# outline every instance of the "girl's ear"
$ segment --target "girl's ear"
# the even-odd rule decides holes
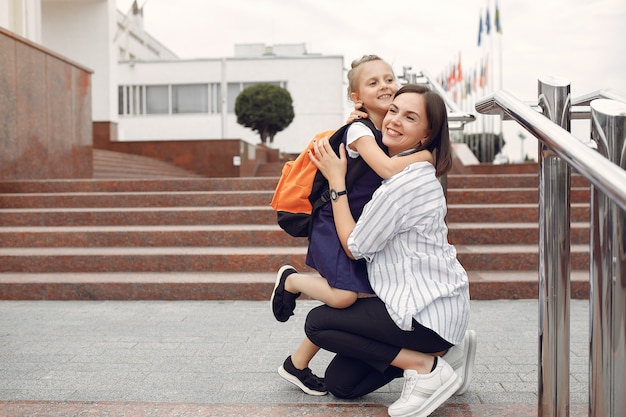
[[[350,95],[350,100],[356,104],[356,103],[360,102],[360,100],[358,94],[354,92],[353,91]]]

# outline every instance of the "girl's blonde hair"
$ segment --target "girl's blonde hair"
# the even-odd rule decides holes
[[[352,61],[351,65],[351,69],[347,73],[348,82],[348,86],[347,91],[348,99],[351,100],[351,95],[357,88],[357,77],[359,70],[359,66],[367,62],[377,61],[381,61],[386,63],[383,59],[376,55],[365,55],[359,59]]]

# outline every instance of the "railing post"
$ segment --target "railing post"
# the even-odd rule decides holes
[[[569,416],[569,358],[570,314],[570,189],[571,176],[569,165],[556,156],[553,151],[540,142],[539,147],[539,318],[538,417]],[[539,80],[539,103],[544,115],[557,125],[570,132],[571,97],[569,80],[557,77],[546,77]]]
[[[591,236],[590,240],[591,252],[590,272],[591,278],[590,305],[590,324],[589,415],[593,417],[619,417],[626,416],[626,365],[625,361],[626,349],[625,337],[626,329],[626,246],[625,212],[600,191],[592,185],[591,202]],[[611,100],[601,99],[591,101],[591,136],[601,154],[622,168],[626,169],[626,103]]]

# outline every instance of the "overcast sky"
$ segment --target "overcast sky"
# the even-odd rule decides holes
[[[363,0],[243,0],[215,1],[203,0],[137,0],[144,9],[145,29],[181,58],[227,57],[234,55],[234,43],[263,43],[267,44],[306,43],[308,52],[329,55],[343,55],[345,65],[365,54],[376,54],[392,64],[397,73],[401,73],[403,65],[426,70],[435,77],[440,74],[461,56],[462,68],[466,71],[477,67],[480,59],[488,50],[493,50],[495,75],[502,67],[502,88],[523,100],[532,100],[537,98],[537,79],[543,76],[561,76],[570,80],[572,96],[576,97],[605,88],[612,88],[626,94],[626,0],[498,0],[502,35],[496,34],[494,28],[495,0],[391,0],[385,1]],[[483,34],[481,48],[477,45],[480,16],[484,20],[488,5],[491,19],[491,35]],[[118,9],[127,12],[133,0],[117,0]],[[502,66],[497,57],[502,50]]]

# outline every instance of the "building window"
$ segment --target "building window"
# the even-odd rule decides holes
[[[145,90],[144,86],[120,86],[118,89],[118,114],[123,115],[139,115],[144,114],[144,98]]]
[[[153,85],[123,85],[118,87],[118,114],[124,116],[195,114],[219,114],[222,110],[222,95],[220,83],[203,84]],[[247,82],[227,83],[227,113],[234,114],[237,96],[246,88],[258,84]],[[266,83],[286,88],[287,82],[282,81]]]
[[[187,85],[172,85],[172,114],[191,113],[208,113],[208,84],[189,84]]]
[[[146,86],[146,114],[169,114],[170,112],[169,105],[170,101],[169,96],[169,85],[154,85],[152,86]]]

